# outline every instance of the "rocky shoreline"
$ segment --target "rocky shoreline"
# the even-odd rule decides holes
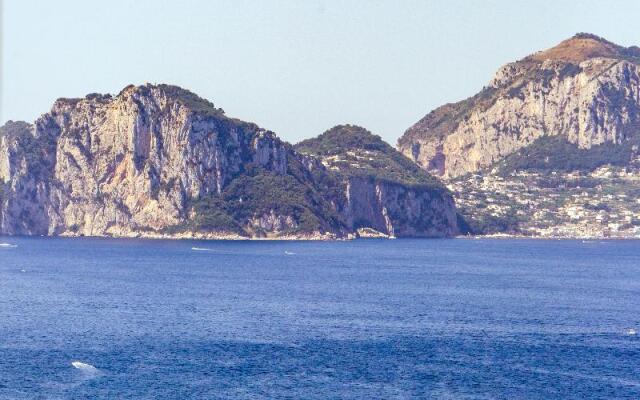
[[[117,239],[146,239],[169,240],[202,240],[225,241],[347,241],[363,239],[383,239],[394,240],[399,238],[378,232],[366,231],[340,236],[329,233],[324,233],[293,235],[273,235],[262,237],[251,237],[230,233],[209,233],[193,232],[178,234],[168,234],[144,232],[133,232],[128,234],[110,235],[75,235],[66,233],[59,235],[40,235],[43,237],[58,238],[94,238]],[[489,239],[501,239],[510,240],[514,239],[529,240],[571,240],[594,241],[619,240],[640,240],[640,236],[549,236],[497,233],[484,235],[459,235],[443,239],[476,240]],[[414,237],[404,239],[442,239],[431,237]],[[17,237],[25,235],[0,235],[6,237]]]
[[[535,240],[572,240],[595,241],[618,240],[640,240],[640,237],[634,236],[533,236],[509,234],[490,234],[486,235],[460,235],[455,237],[455,239],[477,240],[482,239],[512,239]]]

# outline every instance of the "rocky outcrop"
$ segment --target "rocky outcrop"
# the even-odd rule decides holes
[[[504,66],[480,93],[459,103],[445,105],[433,111],[405,132],[398,142],[399,150],[429,171],[445,178],[455,177],[486,168],[545,136],[562,136],[582,150],[606,143],[624,145],[640,134],[640,49],[636,47],[623,48],[591,34],[579,34],[555,47]]]
[[[8,135],[2,139],[19,152],[7,152],[13,173],[2,177],[14,187],[4,214],[3,232],[13,234],[38,234],[125,235],[146,230],[157,231],[179,223],[185,218],[189,200],[219,193],[249,162],[280,174],[286,167],[287,147],[272,134],[254,125],[228,119],[212,105],[190,93],[173,86],[147,86],[125,88],[117,97],[90,95],[83,99],[61,99],[29,129],[36,140],[46,140],[52,145],[45,149],[36,145],[29,149]],[[41,216],[37,222],[25,223],[21,216],[31,201],[43,209],[28,214]]]
[[[22,122],[10,122],[0,129],[0,232],[5,233],[35,234],[42,235],[48,233],[49,218],[47,209],[48,197],[52,187],[53,179],[53,170],[55,163],[55,136],[51,136],[47,131],[38,131],[35,126]],[[37,126],[43,127],[41,123]]]
[[[342,188],[342,180],[315,159],[298,153],[274,134],[253,124],[230,118],[209,102],[183,89],[167,85],[128,86],[116,96],[94,94],[81,99],[58,99],[50,111],[32,124],[10,122],[0,130],[0,234],[93,236],[268,237],[343,237],[353,231],[354,212],[361,224],[407,235],[447,236],[455,232],[455,227],[434,225],[423,231],[405,229],[396,222],[390,227],[380,213],[397,213],[396,207],[411,206],[427,215],[441,212],[423,207],[427,198],[417,199],[398,188],[391,190],[380,188],[371,212],[367,216],[348,204],[365,204],[370,198],[360,199],[360,194],[350,194],[350,201]],[[444,214],[456,213],[452,203],[448,204]]]
[[[400,183],[361,177],[348,177],[345,182],[345,190],[347,201],[344,208],[340,210],[345,221],[350,230],[357,230],[363,228],[371,228],[391,237],[429,237],[450,236],[458,234],[456,211],[453,198],[445,192],[431,188],[421,187],[414,187]]]
[[[337,201],[338,212],[349,231],[357,231],[362,228],[369,228],[391,237],[427,237],[450,236],[458,233],[456,209],[452,196],[436,179],[420,170],[416,165],[378,137],[360,126],[340,125],[329,130],[316,138],[306,140],[296,145],[297,150],[321,160],[322,164],[337,176],[346,201]]]

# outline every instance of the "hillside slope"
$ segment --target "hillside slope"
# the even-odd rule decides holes
[[[296,151],[318,158],[325,167],[336,175],[341,183],[347,200],[338,210],[349,229],[356,230],[367,227],[390,236],[440,236],[443,231],[450,235],[457,234],[457,217],[454,202],[450,193],[441,182],[421,169],[415,164],[377,136],[361,127],[349,125],[340,125],[330,129],[318,137],[302,141],[295,146]]]

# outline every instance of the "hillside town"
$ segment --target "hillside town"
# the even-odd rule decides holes
[[[558,172],[544,173],[528,171],[520,171],[504,175],[494,171],[488,175],[470,174],[449,182],[448,188],[455,193],[457,205],[472,227],[488,233],[550,238],[640,238],[640,157],[625,167],[603,166],[591,172]]]

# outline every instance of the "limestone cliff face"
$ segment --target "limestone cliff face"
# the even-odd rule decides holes
[[[352,220],[408,235],[421,232],[399,226],[403,223],[392,217],[397,207],[411,206],[419,213],[423,204],[402,193],[401,189],[388,190],[376,189],[381,193],[369,199],[368,194],[352,193],[348,203],[340,181],[320,163],[298,153],[274,134],[255,125],[226,117],[223,111],[188,91],[169,85],[129,86],[116,96],[94,94],[82,99],[59,99],[49,112],[32,124],[10,123],[0,130],[0,234],[114,236],[163,235],[217,237],[342,237],[353,231]],[[455,232],[455,226],[430,226],[429,236],[445,236]],[[360,215],[360,207],[343,206],[349,204],[363,205],[372,200],[372,213]],[[379,216],[384,213],[391,213],[390,221]],[[424,216],[436,211],[425,209]]]
[[[211,104],[184,90],[167,85],[127,87],[117,97],[92,95],[82,99],[61,99],[32,126],[22,124],[22,140],[16,135],[2,135],[0,147],[0,177],[5,182],[2,232],[10,234],[131,235],[144,231],[158,232],[187,218],[189,200],[218,193],[249,164],[277,173],[285,173],[287,166],[288,147],[271,133],[251,124],[227,118]],[[50,143],[48,147],[38,146],[37,141]],[[29,149],[24,146],[25,141],[34,142]]]
[[[360,228],[370,228],[393,237],[430,237],[451,236],[458,233],[456,208],[452,197],[441,191],[430,189],[413,187],[394,182],[382,181],[360,177],[351,177],[346,179],[345,186],[345,193],[347,200],[345,207],[341,210],[344,218],[351,230],[356,230]]]
[[[477,95],[459,103],[449,104],[433,111],[405,132],[398,142],[399,150],[429,171],[446,178],[455,177],[487,167],[544,136],[561,135],[584,150],[603,143],[623,144],[634,136],[640,135],[640,49],[636,47],[624,48],[589,34],[579,34],[555,47],[502,67],[488,85]]]

